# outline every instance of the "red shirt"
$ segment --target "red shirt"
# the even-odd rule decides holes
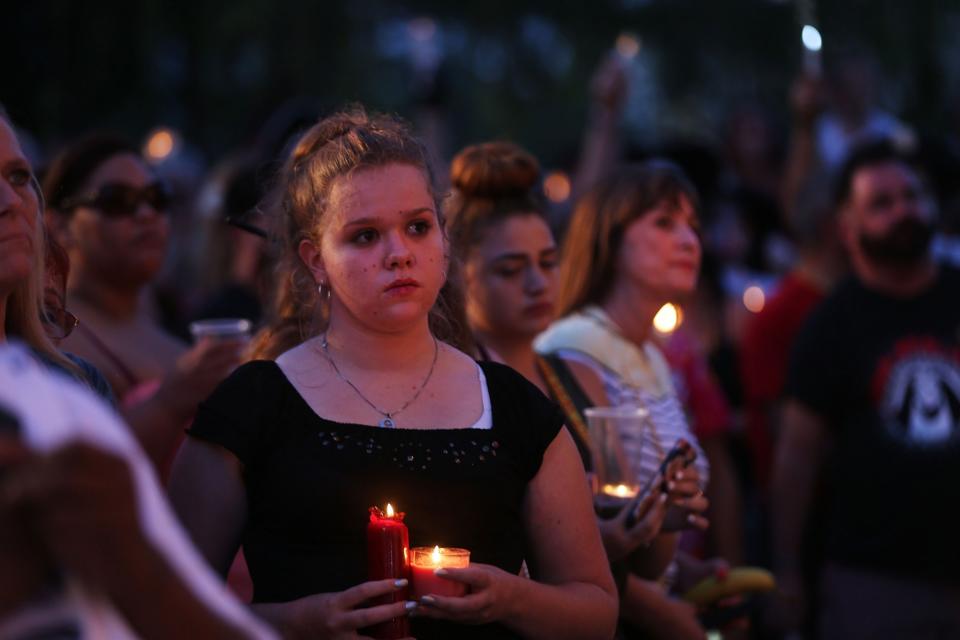
[[[710,370],[706,359],[694,337],[681,328],[661,343],[662,350],[672,370],[678,396],[687,413],[692,432],[701,440],[726,433],[731,425],[731,410],[718,382]]]
[[[739,357],[745,404],[745,420],[748,440],[753,454],[758,485],[765,489],[769,481],[774,439],[769,422],[769,411],[782,397],[790,352],[798,332],[812,310],[823,298],[824,293],[792,272],[784,277],[775,293],[771,296],[762,310],[748,319],[741,344]]]

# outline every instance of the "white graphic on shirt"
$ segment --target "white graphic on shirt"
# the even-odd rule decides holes
[[[926,353],[915,353],[894,364],[884,396],[883,413],[890,419],[888,423],[897,436],[917,445],[934,445],[942,443],[954,436],[960,426],[960,373],[957,363],[943,356]]]

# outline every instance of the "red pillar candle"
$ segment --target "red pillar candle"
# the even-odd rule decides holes
[[[444,577],[435,575],[435,570],[441,568],[465,568],[469,566],[470,553],[467,549],[451,548],[441,548],[437,546],[432,549],[428,547],[419,547],[412,549],[412,570],[411,587],[413,599],[418,599],[425,595],[433,595],[457,597],[465,595],[467,590],[467,585]]]
[[[376,507],[369,508],[370,517],[367,527],[368,576],[370,580],[395,579],[409,579],[409,535],[407,527],[403,522],[404,513],[395,511],[389,503],[385,512]],[[378,625],[365,631],[368,636],[384,640],[404,638],[410,635],[408,617],[402,616]],[[408,588],[404,588],[377,599],[373,604],[386,604],[406,600],[408,596]]]

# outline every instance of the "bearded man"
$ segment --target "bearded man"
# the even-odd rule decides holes
[[[835,201],[840,213],[841,234],[854,275],[834,290],[813,313],[794,344],[772,484],[775,564],[782,589],[793,596],[794,623],[801,623],[803,612],[816,614],[820,639],[911,639],[960,638],[960,395],[960,272],[936,264],[930,253],[936,209],[918,169],[889,143],[876,143],[854,150],[838,176]],[[817,524],[817,588],[804,607],[801,570],[804,529],[815,511]]]

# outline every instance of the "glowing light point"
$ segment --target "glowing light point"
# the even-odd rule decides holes
[[[653,321],[654,328],[661,334],[669,334],[675,331],[679,327],[682,322],[682,312],[678,307],[671,303],[666,303],[657,313]]]
[[[625,59],[631,59],[637,56],[641,48],[641,39],[634,34],[625,32],[620,34],[617,38],[615,44],[616,50],[621,57]]]
[[[435,35],[437,28],[434,20],[428,17],[420,17],[412,20],[408,23],[408,30],[411,37],[418,42],[425,42],[431,40]]]
[[[159,162],[169,157],[174,150],[176,142],[175,137],[173,132],[167,129],[158,129],[150,135],[144,149],[145,155],[152,161]]]
[[[745,307],[752,313],[758,313],[763,310],[765,303],[765,295],[761,287],[754,285],[749,287],[744,291],[742,300]]]
[[[392,517],[395,515],[395,511],[390,503],[388,503],[386,509],[386,516],[388,517]]]
[[[437,545],[434,549],[431,555],[432,562],[436,565],[440,564],[442,558],[439,546]]]
[[[802,30],[801,37],[804,47],[810,51],[815,52],[819,52],[822,47],[822,37],[819,31],[813,25],[805,25]]]
[[[543,187],[546,197],[552,202],[559,204],[564,202],[570,197],[571,189],[571,183],[569,178],[563,171],[556,171],[551,173],[545,178]]]

